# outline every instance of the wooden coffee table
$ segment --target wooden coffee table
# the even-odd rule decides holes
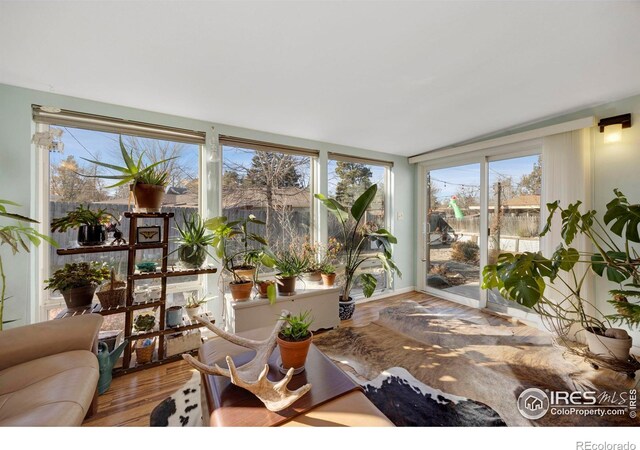
[[[310,348],[305,367],[305,371],[293,377],[288,386],[289,390],[294,390],[308,383],[312,384],[311,390],[295,402],[291,407],[279,412],[271,412],[251,393],[231,383],[229,378],[220,376],[209,375],[205,377],[205,389],[209,406],[211,411],[211,426],[275,426],[283,424],[293,418],[329,401],[354,391],[363,389],[312,344]],[[279,356],[279,351],[277,347],[269,360],[270,369],[268,377],[272,382],[284,378],[277,367]],[[232,357],[237,366],[242,365],[250,360],[256,352],[251,351]],[[226,367],[226,361],[217,361],[221,367]]]

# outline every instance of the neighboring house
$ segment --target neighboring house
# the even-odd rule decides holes
[[[503,213],[517,216],[526,215],[540,215],[541,199],[540,195],[520,195],[503,201],[502,200],[501,209]],[[488,207],[489,212],[493,212],[495,209],[495,200]],[[469,209],[478,211],[480,210],[480,206],[470,206]]]

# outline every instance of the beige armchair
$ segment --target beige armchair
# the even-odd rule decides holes
[[[99,376],[98,362],[95,354],[98,333],[104,318],[96,313],[19,327],[0,332],[0,426],[77,426],[96,407],[96,389]]]

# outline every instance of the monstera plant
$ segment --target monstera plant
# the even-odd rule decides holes
[[[539,253],[526,252],[518,254],[500,253],[497,264],[487,265],[483,272],[483,289],[498,289],[502,296],[534,310],[560,335],[566,335],[574,324],[578,324],[587,331],[587,340],[594,339],[607,347],[608,351],[594,353],[605,356],[614,353],[617,359],[626,359],[631,342],[626,331],[612,328],[610,323],[623,323],[633,327],[640,324],[640,304],[628,300],[640,298],[640,257],[633,245],[640,243],[640,204],[630,204],[625,195],[615,188],[615,196],[606,206],[606,211],[601,222],[595,209],[581,212],[581,201],[576,202],[564,208],[560,206],[558,201],[547,204],[549,216],[540,236],[546,235],[550,230],[553,217],[560,213],[562,227],[561,232],[562,241],[553,254],[548,258]],[[595,303],[584,296],[584,283],[591,272],[618,285],[609,291],[611,295],[609,303],[615,306],[617,314],[603,315]],[[580,251],[571,246],[578,236],[585,236],[593,246],[593,251]],[[624,342],[623,349],[618,353],[605,345],[618,346],[621,342],[609,342],[607,338]],[[552,299],[549,292],[555,292]]]
[[[355,282],[359,279],[363,287],[364,297],[371,297],[377,285],[377,280],[371,273],[357,272],[362,264],[370,260],[377,260],[381,262],[384,270],[390,275],[395,272],[400,278],[402,274],[392,259],[392,244],[397,244],[397,238],[385,229],[381,228],[374,231],[369,231],[363,222],[367,210],[375,198],[378,186],[374,184],[355,200],[350,210],[341,204],[334,198],[328,198],[320,193],[315,195],[329,211],[335,215],[340,225],[344,245],[343,249],[345,254],[344,269],[344,283],[340,297],[340,318],[344,320],[351,318],[355,308],[355,302],[350,294]],[[371,248],[371,243],[376,244],[379,251],[373,253],[364,253],[365,249]]]

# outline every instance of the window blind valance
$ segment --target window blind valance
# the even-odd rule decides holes
[[[328,154],[328,158],[332,160],[373,165],[389,167],[390,169],[395,164],[391,161],[380,160],[368,158],[364,158],[348,155],[330,152]]]
[[[206,143],[206,132],[158,125],[104,116],[66,110],[62,109],[58,112],[51,112],[39,105],[32,105],[33,118],[35,122],[59,126],[63,126],[128,135],[141,136],[141,137],[202,145]]]
[[[315,158],[319,156],[319,151],[298,147],[277,144],[242,138],[220,135],[219,140],[220,145],[254,150],[258,151],[277,152],[300,156],[314,157]]]

